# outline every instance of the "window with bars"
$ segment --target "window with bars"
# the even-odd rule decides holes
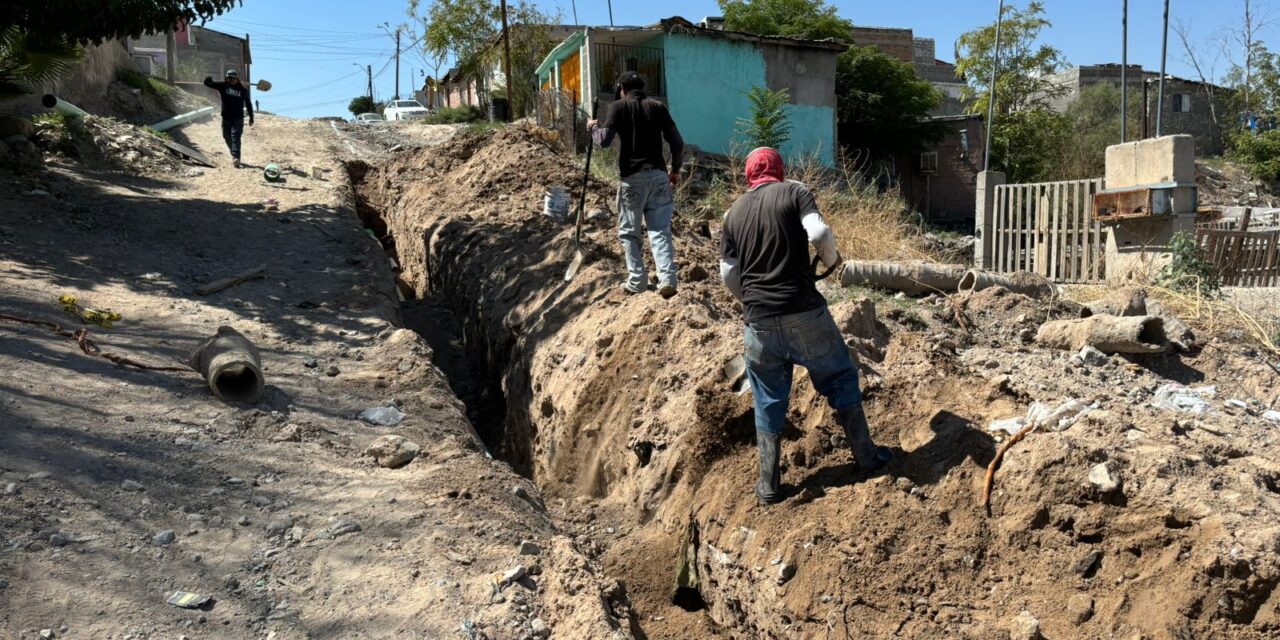
[[[594,68],[596,90],[611,95],[618,77],[624,72],[631,71],[639,73],[645,80],[647,94],[653,96],[665,96],[665,81],[663,69],[663,49],[658,47],[631,46],[602,43],[593,43],[591,49],[591,64]]]

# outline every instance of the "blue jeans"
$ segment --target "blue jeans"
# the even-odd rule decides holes
[[[813,310],[770,318],[745,325],[745,360],[753,397],[756,430],[777,435],[782,432],[788,410],[794,365],[800,365],[807,369],[816,390],[824,396],[832,408],[838,410],[859,404],[862,398],[859,387],[857,370],[840,333],[826,305]]]
[[[618,228],[624,251],[628,272],[627,287],[638,292],[649,288],[642,251],[643,247],[640,233],[642,221],[648,232],[649,240],[659,278],[659,285],[676,287],[677,281],[671,225],[674,208],[674,202],[668,175],[656,169],[639,172],[621,179],[619,190],[619,215]]]
[[[244,118],[234,118],[222,117],[222,134],[225,141],[234,160],[239,160],[241,155],[241,139],[244,126]]]

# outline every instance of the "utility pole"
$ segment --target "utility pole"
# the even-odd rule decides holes
[[[395,34],[396,45],[395,62],[395,73],[396,77],[395,82],[395,99],[400,100],[400,49],[401,33],[398,27]]]
[[[1164,0],[1162,48],[1161,62],[1159,82],[1157,96],[1157,108],[1156,115],[1155,136],[1159,138],[1162,134],[1162,115],[1164,107],[1164,92],[1166,71],[1169,7],[1169,0]]]
[[[992,135],[995,114],[997,73],[1000,55],[1000,47],[1004,0],[1000,0],[999,4],[995,38],[995,46],[993,52],[993,60],[990,83],[988,115],[986,125],[986,137],[984,155],[984,171],[989,171]]]
[[[608,0],[608,9],[610,25],[612,27],[614,26],[614,22],[612,10],[612,5],[611,0]]]
[[[166,35],[166,78],[168,82],[172,83],[176,81],[176,66],[177,50],[176,35],[172,26],[170,27]]]
[[[374,98],[373,95],[373,88],[372,77],[371,64],[366,66],[366,68],[368,79],[368,94],[371,106],[373,103]]]
[[[514,104],[512,96],[513,90],[511,74],[511,63],[509,34],[507,16],[507,4],[506,0],[501,0],[501,10],[502,28],[504,47],[504,59],[507,108],[507,114],[509,119],[514,108]]]
[[[1128,0],[1123,0],[1122,7],[1122,55],[1121,78],[1121,123],[1120,130],[1121,138],[1120,142],[1123,143],[1127,141],[1127,106],[1128,102],[1127,98],[1128,94],[1127,73],[1127,54]]]

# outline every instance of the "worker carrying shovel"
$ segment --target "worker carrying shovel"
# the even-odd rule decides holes
[[[833,234],[820,215],[813,193],[801,183],[785,181],[782,156],[772,148],[758,148],[747,156],[745,172],[749,188],[730,208],[723,225],[720,270],[726,286],[742,302],[745,316],[744,359],[753,397],[760,472],[755,491],[762,504],[773,504],[782,501],[779,475],[780,437],[788,410],[794,365],[805,366],[817,391],[826,398],[844,432],[860,471],[874,472],[893,460],[892,451],[873,443],[863,408],[856,367],[823,297],[816,288],[816,279],[807,244],[813,245],[821,262],[830,270],[841,262]]]
[[[603,124],[591,119],[587,125],[596,143],[608,148],[616,137],[620,140],[619,163],[619,235],[623,245],[628,273],[623,289],[630,293],[641,293],[649,289],[642,250],[641,227],[646,227],[658,275],[658,293],[665,299],[677,294],[677,278],[671,225],[674,208],[672,189],[677,183],[683,157],[683,140],[666,106],[644,93],[645,82],[637,72],[624,72],[618,80],[618,99],[612,103]],[[670,146],[671,166],[668,173],[663,151],[663,139]]]
[[[211,77],[204,78],[204,85],[219,92],[221,103],[222,133],[233,160],[233,166],[237,168],[241,167],[241,139],[245,122],[245,113],[248,113],[248,125],[253,126],[254,115],[249,86],[240,81],[238,72],[233,69],[227,71],[223,82],[214,82]]]

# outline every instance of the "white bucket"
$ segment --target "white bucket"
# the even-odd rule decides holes
[[[544,206],[543,215],[562,221],[568,219],[571,200],[571,196],[567,187],[561,186],[550,186],[547,190],[544,196]]]

